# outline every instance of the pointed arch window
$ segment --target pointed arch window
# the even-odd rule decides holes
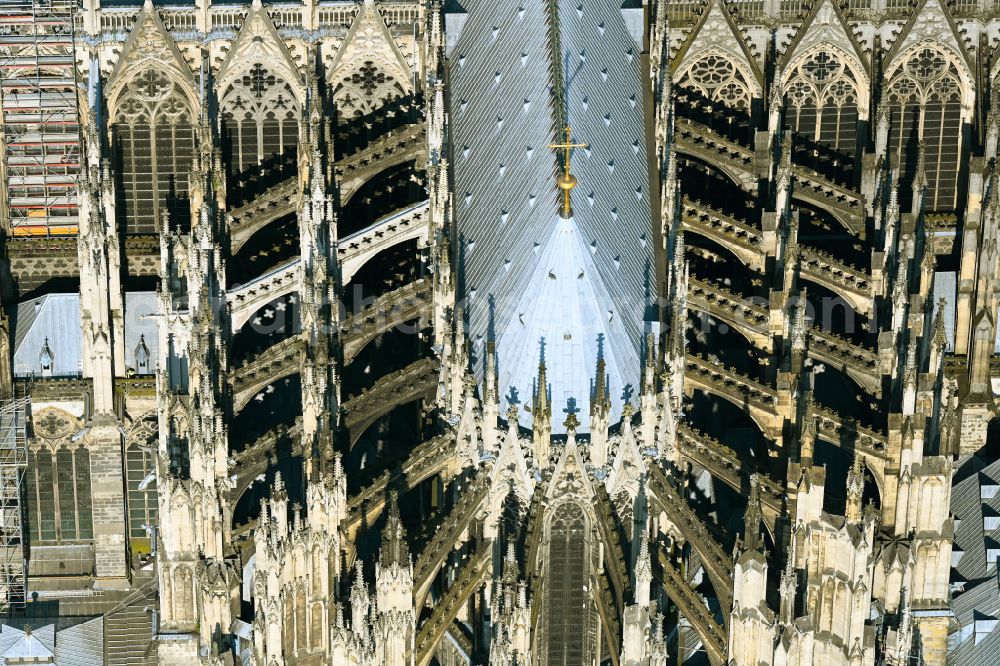
[[[349,73],[333,87],[333,95],[340,115],[344,118],[359,118],[404,97],[407,92],[404,88],[381,63],[371,60],[365,60],[353,71]]]
[[[749,113],[752,99],[753,99],[753,88],[742,70],[736,66],[730,58],[720,52],[710,52],[701,56],[685,68],[678,80],[679,85],[694,90],[709,100],[722,103],[728,107]]]
[[[590,571],[587,548],[586,519],[582,508],[577,502],[566,502],[556,508],[550,525],[548,563],[548,575],[546,583],[546,594],[548,625],[547,650],[547,661],[551,664],[580,664],[589,663],[589,627],[585,620],[589,615],[590,598],[588,592]]]
[[[255,167],[262,166],[278,169],[285,161],[293,161],[298,139],[298,127],[299,105],[290,83],[267,64],[256,62],[244,73],[226,85],[220,103],[223,125],[223,132],[231,177],[238,177]]]
[[[93,526],[89,451],[81,446],[74,450],[63,444],[54,453],[46,446],[29,451],[27,481],[28,510],[30,535],[34,541],[47,542],[88,541],[93,538]]]
[[[885,101],[888,105],[890,126],[888,153],[904,187],[899,190],[901,198],[908,197],[918,161],[918,148],[923,147],[927,182],[926,211],[953,209],[956,205],[959,164],[962,148],[962,79],[957,63],[943,49],[931,44],[924,44],[902,56],[900,63],[890,75]]]
[[[146,531],[144,525],[155,525],[157,518],[157,501],[155,481],[146,482],[153,470],[153,461],[151,452],[140,447],[139,443],[132,443],[126,451],[126,479],[128,498],[129,535],[131,539],[148,539],[150,535]]]
[[[194,135],[193,112],[183,92],[166,72],[150,68],[134,76],[126,85],[116,104],[112,120],[113,150],[118,178],[118,199],[116,207],[120,225],[125,233],[157,233],[163,212],[169,212],[172,223],[185,227],[189,224],[188,175],[194,150]]]
[[[840,151],[851,153],[855,151],[861,96],[860,92],[863,82],[859,80],[859,67],[855,66],[833,48],[823,45],[806,54],[794,64],[787,79],[784,90],[787,102],[787,112],[786,121],[793,131],[806,140]]]

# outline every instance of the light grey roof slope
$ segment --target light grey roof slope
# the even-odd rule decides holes
[[[40,357],[46,338],[53,357],[53,376],[78,376],[82,371],[82,337],[80,315],[79,293],[66,294],[50,294],[22,302],[18,306],[16,314],[13,372],[15,376],[39,375],[40,370]]]
[[[159,338],[156,319],[149,316],[159,313],[159,302],[156,292],[127,292],[125,296],[125,320],[124,324],[125,340],[125,358],[126,366],[138,370],[136,362],[136,350],[142,342],[149,354],[149,367],[142,374],[154,374],[159,356],[158,349]]]
[[[16,643],[24,634],[24,632],[18,629],[5,625],[0,625],[0,663],[4,663],[2,655]]]
[[[556,184],[559,164],[549,144],[562,139],[561,125],[554,117],[549,61],[548,23],[544,3],[498,3],[487,0],[463,1],[468,16],[449,57],[451,85],[451,160],[453,167],[460,278],[466,300],[470,334],[479,363],[492,319],[498,349],[519,349],[506,336],[523,337],[521,302],[537,288],[529,284],[541,260],[542,246],[557,224],[560,199]],[[573,192],[574,219],[610,301],[587,306],[618,318],[623,332],[604,341],[611,353],[626,361],[612,380],[613,385],[638,384],[645,309],[655,280],[650,273],[652,250],[646,149],[638,56],[616,0],[585,3],[561,2],[559,15],[567,113],[575,141],[591,144],[587,150],[575,149],[570,164],[579,184]],[[531,397],[539,340],[517,352],[533,356],[535,362],[511,368],[514,360],[498,352],[499,383],[506,396],[515,386],[522,401]],[[567,373],[594,372],[595,356],[579,361],[585,368]],[[546,339],[562,335],[563,324],[554,321]],[[612,393],[614,417],[621,407],[620,393]],[[589,396],[578,394],[577,401],[585,413]],[[548,365],[550,373],[560,373],[554,361]]]
[[[952,600],[952,608],[958,627],[950,637],[949,663],[962,665],[1000,663],[1000,631],[995,631],[996,623],[988,618],[1000,618],[1000,590],[995,559],[1000,556],[1000,497],[996,480],[1000,478],[1000,461],[987,462],[974,455],[959,461],[951,498],[951,511],[957,520],[954,541],[951,579],[955,587]]]
[[[587,429],[589,422],[589,407],[596,362],[589,365],[589,360],[601,357],[605,360],[611,396],[620,396],[624,388],[621,383],[627,375],[621,371],[636,364],[638,360],[630,346],[624,345],[625,356],[621,356],[619,346],[609,345],[605,341],[627,338],[621,318],[611,318],[601,305],[611,298],[599,275],[586,243],[581,237],[575,220],[556,218],[548,236],[542,243],[539,259],[516,308],[518,313],[524,313],[523,320],[500,337],[497,354],[508,361],[504,364],[507,377],[530,377],[535,374],[539,358],[539,340],[544,338],[547,379],[551,387],[550,401],[553,408],[553,425],[559,426],[563,420],[561,412],[571,400],[576,400],[581,431]],[[520,417],[523,425],[529,426],[533,415],[523,410]]]
[[[103,663],[103,617],[98,617],[63,628],[57,632],[54,624],[48,624],[41,627],[31,629],[30,634],[20,629],[6,625],[0,625],[0,666],[13,662],[51,663],[57,666],[98,666]]]
[[[104,618],[100,616],[82,623],[77,624],[57,632],[54,652],[56,666],[94,666],[103,662],[103,654]]]
[[[82,355],[83,351],[79,293],[66,294],[50,294],[19,303],[16,314],[14,364],[14,376],[26,376],[40,373],[40,357],[46,338],[54,361],[53,376],[78,376],[82,370]],[[149,353],[152,366],[146,374],[153,374],[158,356],[158,336],[156,320],[148,316],[159,312],[159,303],[155,292],[127,292],[125,296],[125,357],[127,367],[135,368],[135,354],[141,338]]]
[[[10,662],[19,663],[25,661],[44,663],[52,663],[54,655],[50,648],[40,640],[44,631],[47,644],[52,646],[54,633],[54,625],[50,625],[37,632],[27,630],[8,648],[2,654],[5,663]]]

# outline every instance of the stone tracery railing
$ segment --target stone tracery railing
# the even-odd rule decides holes
[[[352,446],[366,429],[378,419],[399,406],[420,398],[432,397],[438,386],[438,365],[435,359],[423,358],[400,370],[380,378],[373,387],[345,401],[342,406],[344,413],[343,422],[350,434]]]
[[[732,559],[687,502],[673,486],[662,468],[656,464],[650,464],[648,468],[648,482],[651,498],[666,514],[669,521],[679,530],[681,535],[699,555],[723,609],[726,614],[732,605],[732,583],[734,569]]]
[[[665,592],[681,613],[690,623],[702,641],[712,666],[720,666],[725,663],[728,639],[724,627],[719,624],[701,597],[676,569],[666,553],[662,549],[659,553],[659,560],[663,573],[663,583]]]
[[[454,548],[461,545],[460,536],[468,528],[479,512],[479,508],[487,496],[490,488],[489,468],[481,468],[476,477],[463,491],[461,497],[426,545],[415,562],[413,575],[415,604],[418,611],[422,608],[427,595],[438,571]]]
[[[485,581],[490,570],[491,556],[491,545],[484,542],[466,560],[448,590],[435,606],[431,616],[418,628],[415,641],[416,651],[415,663],[419,666],[428,666],[433,656],[435,647],[449,627],[466,601]]]

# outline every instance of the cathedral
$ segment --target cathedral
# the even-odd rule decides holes
[[[0,664],[434,666],[959,666],[1000,663],[1000,161],[1000,3],[981,0],[0,0]]]

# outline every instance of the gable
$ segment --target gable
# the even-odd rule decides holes
[[[128,83],[144,71],[154,69],[166,75],[181,90],[193,109],[197,108],[195,91],[197,88],[190,68],[184,60],[174,41],[169,35],[150,0],[146,0],[113,71],[108,80],[108,109],[115,109],[117,100]]]
[[[217,89],[221,95],[235,79],[245,74],[249,65],[262,64],[289,83],[300,104],[304,101],[305,89],[301,75],[282,39],[278,34],[271,19],[264,10],[259,0],[254,0],[252,7],[216,75]]]

